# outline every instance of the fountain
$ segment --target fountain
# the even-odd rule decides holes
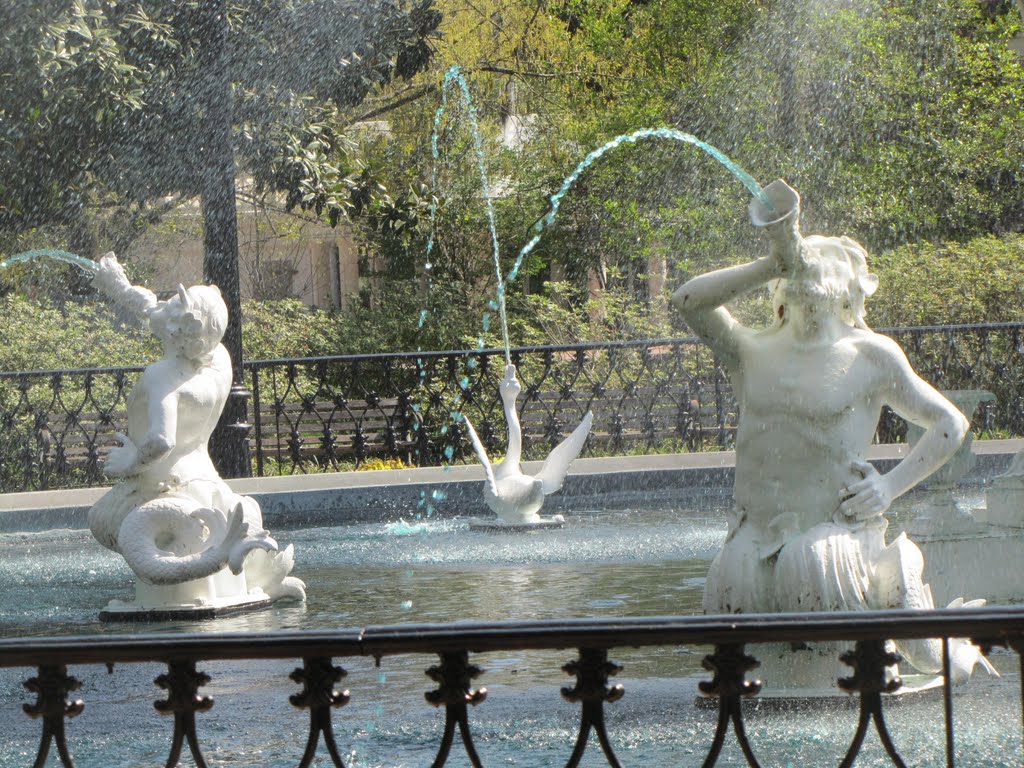
[[[118,434],[121,445],[110,452],[104,471],[121,480],[90,508],[87,521],[94,536],[104,546],[122,555],[137,578],[134,600],[112,600],[100,615],[103,620],[164,620],[184,617],[199,618],[264,607],[279,598],[305,599],[303,582],[289,575],[295,561],[291,545],[282,551],[263,527],[260,506],[251,498],[233,493],[219,476],[208,454],[206,445],[223,409],[232,381],[230,360],[220,341],[227,323],[227,310],[217,288],[205,286],[179,287],[176,297],[163,301],[141,286],[132,286],[113,254],[106,254],[94,268],[94,285],[119,305],[144,322],[163,344],[164,357],[147,368],[129,398],[127,434]]]
[[[274,611],[226,620],[217,629],[329,628],[360,624],[478,618],[557,617],[586,614],[607,616],[697,612],[712,553],[723,537],[744,568],[743,553],[751,558],[750,569],[772,570],[771,593],[758,608],[778,609],[776,601],[790,593],[775,583],[773,571],[805,569],[809,560],[794,552],[792,563],[781,557],[787,546],[801,546],[795,535],[800,525],[799,510],[781,509],[766,522],[775,539],[756,542],[764,553],[732,543],[748,534],[750,523],[735,515],[727,534],[720,510],[676,510],[663,514],[642,503],[627,515],[576,509],[566,513],[582,523],[561,531],[538,531],[534,537],[476,536],[458,522],[435,520],[419,524],[402,537],[381,526],[336,526],[289,532],[289,538],[316,556],[304,561],[303,578],[318,585],[311,606],[296,602]],[[211,484],[216,502],[161,486],[172,478],[135,474],[130,457],[133,448],[142,454],[146,437],[135,427],[134,417],[147,428],[150,422],[140,405],[144,393],[137,390],[127,432],[131,441],[121,448],[108,469],[122,471],[124,479],[96,508],[95,519],[116,515],[114,502],[122,497],[125,520],[119,525],[99,526],[111,549],[96,547],[73,531],[11,539],[2,582],[15,600],[29,595],[35,602],[30,619],[8,618],[5,626],[12,635],[28,626],[31,634],[64,632],[69,615],[89,632],[98,632],[81,613],[81,606],[101,595],[103,600],[119,595],[124,587],[126,561],[144,569],[163,556],[153,556],[158,514],[187,523],[186,532],[171,531],[166,540],[178,562],[189,558],[188,580],[181,584],[150,583],[140,578],[134,603],[120,604],[126,611],[108,610],[108,619],[132,619],[131,611],[151,612],[150,605],[204,604],[213,608],[222,594],[242,599],[237,605],[261,605],[262,598],[246,604],[259,580],[257,562],[270,560],[281,565],[277,593],[298,596],[301,588],[290,574],[290,548],[280,553],[264,527],[261,511],[249,497],[233,494],[209,471],[200,480]],[[846,557],[856,541],[863,558],[852,565],[869,585],[864,599],[879,599],[911,588],[924,605],[927,597],[913,545],[903,538],[886,547],[881,543],[885,523],[875,512],[857,508],[856,494],[877,488],[878,480],[869,465],[859,462],[834,490],[859,488],[836,520],[818,519],[803,534],[823,524],[845,529],[834,538],[805,541],[807,550],[832,546]],[[389,659],[390,688],[384,687],[384,671],[355,665],[353,677],[379,675],[384,704],[356,700],[344,719],[344,737],[354,752],[346,765],[394,764],[394,755],[373,751],[375,736],[408,750],[401,758],[423,763],[415,751],[437,724],[393,693],[399,684],[420,699],[424,682],[421,668],[407,672]],[[217,728],[249,745],[255,742],[250,755],[287,744],[287,705],[276,711],[262,679],[248,683],[243,665],[227,665],[217,681],[231,681],[215,712]],[[689,725],[680,728],[678,713],[692,703],[694,687],[675,699],[657,699],[650,707],[635,704],[633,680],[629,681],[625,702],[631,726],[617,733],[630,741],[632,764],[665,764],[692,746],[694,734]],[[553,744],[566,739],[538,705],[518,710],[507,704],[489,727],[491,764],[497,754],[507,762],[522,762],[521,743],[550,752]],[[1006,757],[1005,709],[981,696],[969,699],[974,710],[960,707],[972,692],[958,700],[958,717],[979,712],[980,728],[969,730],[960,748],[974,749],[987,766],[1017,762]],[[667,692],[669,678],[696,675],[698,654],[689,648],[668,659],[638,654],[627,656],[626,675],[649,684],[659,695]],[[987,516],[975,511],[977,522],[990,520],[1006,527],[1021,526],[1024,460],[1019,456],[1009,471],[988,490]],[[100,725],[111,726],[110,737],[83,717],[82,724],[96,745],[85,765],[104,760],[104,746],[138,743],[138,709],[123,707]],[[491,466],[485,453],[479,456],[489,474],[488,488],[496,503],[500,502],[498,484],[504,467],[534,503],[557,479],[557,473],[531,478],[518,472],[511,444],[518,425],[508,418],[510,444],[505,464]],[[520,701],[538,701],[530,675],[541,664],[509,653],[488,659],[486,665],[501,684],[524,693]],[[798,725],[813,737],[806,764],[819,764],[821,744],[833,736],[835,728],[829,717],[813,712],[806,722],[781,719],[775,730],[783,744],[793,737],[786,731]],[[249,729],[252,709],[229,706],[237,689],[254,694],[255,710],[272,713],[280,728],[266,729],[252,743],[238,735]],[[85,680],[107,699],[125,699],[125,669],[118,668],[116,677],[102,672]],[[749,419],[744,434],[755,446],[776,441],[779,428],[794,428],[792,413],[784,412],[760,434],[752,434]],[[32,749],[37,733],[13,737],[13,750],[0,750],[0,765],[15,764],[14,751]],[[182,309],[213,298],[191,287],[166,303]],[[812,445],[799,458],[811,463],[835,455],[834,447]],[[931,714],[910,704],[895,719],[927,721]],[[797,390],[807,380],[792,374],[778,377],[777,389]],[[764,763],[786,765],[795,755],[781,748]],[[955,648],[964,656],[958,672],[971,666],[972,645],[962,644]],[[18,702],[6,701],[10,720],[22,722]],[[154,504],[153,490],[175,502],[167,508]],[[945,412],[953,435],[962,431],[962,422]],[[922,435],[925,451],[937,428],[932,422]],[[4,677],[6,689],[16,690],[23,676]],[[746,416],[757,415],[757,400],[745,402]],[[538,229],[555,219],[559,197]],[[790,303],[780,303],[780,325],[795,319],[784,317]],[[31,574],[27,584],[18,581],[18,564]],[[504,298],[505,279],[499,272],[498,306]],[[507,392],[511,392],[516,372],[506,369]],[[39,594],[31,579],[44,582],[50,591]],[[202,612],[173,613],[186,622]],[[260,588],[270,599],[276,590],[266,582]],[[150,682],[142,672],[137,688],[142,692]],[[157,631],[174,632],[180,625],[156,626]],[[507,280],[514,280],[526,246]],[[859,290],[867,294],[873,289],[867,278]],[[219,565],[219,570],[203,577],[198,572]],[[883,576],[893,581],[885,591],[879,583]],[[128,696],[140,700],[147,694],[132,690]],[[805,466],[794,469],[794,474],[810,475]],[[929,648],[919,652],[927,667]],[[762,217],[769,229],[776,216]],[[267,517],[268,527],[277,529],[275,518]],[[526,505],[514,505],[515,513],[522,514]],[[785,477],[766,480],[782,486]],[[674,756],[666,744],[680,747]],[[202,450],[194,445],[190,460]],[[821,477],[811,476],[811,485],[822,481]],[[863,431],[857,431],[859,452]],[[61,560],[76,558],[70,567]],[[764,207],[773,208],[774,196]],[[714,574],[708,583],[715,590]],[[186,477],[186,485],[199,484]]]
[[[484,497],[488,506],[498,517],[501,526],[533,527],[537,526],[560,527],[565,521],[561,515],[545,519],[539,515],[545,496],[560,490],[571,463],[580,454],[592,425],[593,413],[589,411],[573,432],[551,451],[537,474],[531,477],[523,473],[520,465],[521,447],[521,428],[516,408],[517,399],[522,387],[517,379],[515,366],[509,364],[499,388],[508,427],[508,439],[506,455],[499,464],[492,466],[483,444],[468,417],[464,418],[471,442],[486,474]],[[478,529],[488,529],[490,524],[478,522],[474,527]]]
[[[692,134],[669,128],[642,129],[618,136],[589,153],[563,181],[549,200],[549,211],[533,225],[534,235],[520,250],[508,275],[503,275],[492,197],[475,109],[467,82],[457,64],[447,71],[441,87],[442,103],[435,114],[431,145],[435,165],[439,158],[438,141],[440,120],[446,109],[448,89],[456,84],[466,105],[486,207],[496,278],[496,300],[490,303],[499,311],[506,364],[505,375],[499,387],[507,424],[508,444],[505,460],[493,467],[485,448],[469,418],[460,413],[475,452],[485,470],[484,498],[488,506],[498,516],[498,526],[559,526],[564,522],[558,518],[543,520],[538,513],[546,496],[559,490],[571,462],[578,456],[584,445],[594,418],[589,411],[577,428],[552,451],[535,477],[525,476],[520,469],[521,430],[515,402],[521,390],[511,358],[505,297],[507,285],[516,279],[526,257],[539,243],[544,230],[555,222],[564,197],[586,170],[609,152],[621,146],[656,139],[685,143],[701,150],[724,167],[749,190],[766,212],[774,212],[772,200],[751,175],[720,150]],[[431,208],[431,234],[428,240],[425,272],[430,280],[436,203]],[[419,316],[419,328],[423,327],[427,314],[424,309]],[[489,314],[485,314],[483,322],[485,332],[489,327]],[[479,528],[486,529],[491,523],[477,522]],[[459,406],[461,399],[457,395],[455,405]],[[484,342],[482,336],[478,347],[483,348]]]
[[[725,533],[725,497],[700,490],[693,476],[663,505],[639,496],[598,510],[576,500],[563,508],[570,524],[559,530],[475,533],[445,508],[415,531],[397,535],[386,522],[323,518],[289,530],[288,537],[303,554],[297,568],[312,588],[306,603],[279,603],[271,610],[224,617],[214,622],[171,621],[145,627],[170,644],[179,632],[266,632],[301,629],[308,632],[380,624],[645,616],[699,614],[705,573]],[[0,634],[27,637],[136,631],[131,624],[99,624],[89,604],[123,591],[127,569],[122,557],[93,543],[87,530],[59,530],[26,534],[0,534],[6,557],[0,563],[0,582],[8,586],[0,612]],[[608,710],[610,737],[618,753],[635,765],[692,765],[711,739],[715,713],[695,705],[698,682],[710,677],[700,666],[706,647],[617,648],[612,659],[624,667],[615,680],[625,685],[625,696]],[[508,763],[561,767],[572,745],[572,706],[559,701],[558,688],[567,682],[560,667],[572,654],[568,650],[474,653],[491,696],[473,712],[472,724],[487,765]],[[440,730],[436,711],[422,700],[429,683],[422,672],[437,659],[423,655],[341,660],[353,701],[333,716],[339,747],[359,755],[345,765],[427,765]],[[289,705],[291,660],[201,662],[199,669],[211,675],[215,707],[196,722],[211,764],[260,759],[267,765],[296,765],[303,742],[304,713]],[[110,675],[102,665],[72,668],[83,684],[86,713],[69,724],[75,765],[104,765],[103,756],[116,753],[127,766],[167,750],[167,725],[153,711],[155,667],[119,664]],[[856,713],[845,698],[797,711],[768,708],[755,699],[745,703],[745,717],[762,765],[785,766],[810,752],[807,765],[836,765],[854,729]],[[996,652],[991,659],[1005,677],[976,680],[956,691],[957,741],[958,765],[1010,766],[1019,760],[1019,733],[1010,714],[1018,704],[1017,656]],[[942,740],[937,698],[917,695],[886,707],[886,721],[909,765],[941,764]],[[0,699],[0,714],[8,725],[0,768],[22,768],[39,743],[39,725],[20,711],[29,698],[20,688],[30,669],[0,669],[0,684],[10,695]],[[293,513],[287,503],[263,505],[272,529]],[[744,765],[730,739],[719,765]],[[873,752],[870,736],[860,765],[888,765]],[[631,471],[649,460],[635,457],[621,460]],[[400,469],[381,484],[400,481]]]
[[[469,418],[457,410],[453,413],[462,419],[474,449],[485,471],[484,498],[487,505],[497,516],[497,521],[476,521],[473,527],[478,530],[512,527],[526,529],[540,527],[562,527],[564,517],[542,518],[539,514],[545,496],[560,490],[570,464],[583,448],[593,420],[592,413],[588,413],[574,431],[552,450],[538,474],[534,478],[523,474],[520,463],[521,451],[521,428],[515,403],[522,388],[512,364],[505,295],[507,283],[513,280],[525,253],[521,254],[511,274],[506,279],[502,271],[495,213],[480,132],[468,84],[457,65],[446,71],[441,90],[442,103],[435,114],[431,145],[435,166],[440,157],[438,143],[440,122],[446,108],[448,89],[456,84],[467,108],[486,209],[496,280],[496,299],[490,303],[499,313],[506,366],[505,374],[499,386],[507,428],[508,441],[504,460],[493,466]],[[429,278],[432,269],[431,258],[434,243],[436,203],[431,206],[431,232],[427,245],[425,272]],[[489,330],[490,315],[486,312],[483,319],[483,331]],[[427,312],[422,310],[418,326],[423,327]],[[461,394],[457,392],[454,404],[457,409],[461,404]],[[450,459],[454,452],[450,446],[445,455]],[[481,336],[477,346],[482,349],[485,343]]]
[[[693,330],[713,348],[729,372],[742,412],[736,441],[735,508],[729,516],[729,531],[708,575],[703,604],[706,613],[756,613],[782,611],[850,611],[891,608],[934,609],[930,587],[924,583],[922,551],[902,533],[886,545],[886,512],[893,501],[939,469],[957,452],[969,431],[968,421],[957,407],[917,376],[895,342],[870,330],[865,321],[864,300],[877,289],[877,277],[869,273],[863,247],[847,237],[802,236],[799,230],[800,196],[781,179],[764,188],[773,203],[771,210],[755,197],[749,208],[751,220],[769,236],[771,255],[696,277],[678,289],[671,299]],[[796,653],[788,650],[768,662],[765,676],[774,686],[830,687],[836,676],[836,648],[809,647]],[[884,405],[922,428],[910,452],[889,473],[881,474],[864,457]],[[738,324],[723,304],[768,283],[773,289],[774,323],[762,331]],[[898,643],[899,652],[917,671],[932,675],[942,669],[941,644],[934,642]],[[963,639],[951,650],[956,678],[966,678],[982,655]],[[983,604],[959,600],[950,606]]]

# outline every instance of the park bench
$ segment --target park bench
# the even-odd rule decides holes
[[[114,434],[127,430],[127,414],[123,411],[84,411],[75,413],[51,414],[37,417],[32,437],[38,446],[41,468],[44,473],[62,474],[75,470],[84,470],[89,478],[98,481],[102,479],[101,465],[112,447],[118,444]]]
[[[727,387],[717,394],[712,384],[703,384],[696,387],[666,387],[642,386],[601,390],[590,401],[594,416],[590,437],[591,445],[682,443],[692,450],[712,447],[724,440],[731,445],[737,423],[736,406]],[[570,400],[555,392],[541,392],[524,396],[520,417],[524,439],[535,444],[550,444],[551,429],[556,425],[560,435],[566,436],[583,416]],[[582,408],[590,398],[575,397]]]
[[[249,416],[254,429],[250,435],[250,445],[262,458],[290,464],[314,463],[318,465],[332,465],[345,458],[363,460],[370,457],[404,457],[407,462],[414,445],[411,414],[408,405],[400,398],[377,398],[369,400],[350,400],[340,398],[332,401],[313,401],[278,403],[272,402],[260,403],[258,410]]]

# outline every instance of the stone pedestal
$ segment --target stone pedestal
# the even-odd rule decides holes
[[[1017,530],[1019,535],[1024,536],[1024,476],[1004,475],[994,479],[992,485],[986,492],[986,503],[985,507],[974,510],[974,516],[980,522]]]
[[[100,620],[106,622],[138,621],[200,620],[231,614],[261,609],[271,605],[272,599],[259,587],[249,589],[244,572],[236,575],[226,568],[210,576],[176,584],[158,585],[137,581],[134,601],[112,600],[100,614]]]

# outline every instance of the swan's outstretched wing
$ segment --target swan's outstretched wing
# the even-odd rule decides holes
[[[468,417],[464,415],[462,416],[475,452],[484,468],[486,477],[485,481],[493,494],[497,495],[496,482],[493,469],[485,448]]]
[[[562,486],[570,464],[579,454],[591,429],[593,414],[589,411],[574,431],[552,450],[536,476],[541,481],[543,493],[547,495],[558,491]]]

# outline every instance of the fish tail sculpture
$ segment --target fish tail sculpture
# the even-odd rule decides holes
[[[930,610],[936,608],[930,586],[923,581],[924,562],[921,550],[902,532],[894,541],[883,549],[877,562],[875,574],[878,579],[880,608],[904,608],[918,610]],[[969,679],[976,665],[980,665],[989,673],[998,676],[997,672],[978,647],[966,638],[948,638],[952,684],[961,684]],[[943,666],[943,641],[937,638],[899,640],[896,645],[902,656],[919,672],[930,674],[941,673]],[[985,606],[986,599],[965,600],[961,597],[950,602],[947,607],[968,609]]]
[[[134,509],[125,517],[118,536],[123,557],[141,581],[153,584],[175,584],[212,575],[230,563],[233,573],[240,573],[245,555],[254,549],[276,551],[277,544],[267,536],[249,536],[249,524],[245,522],[241,503],[235,505],[226,519],[216,510],[197,507],[190,500],[168,496],[153,500]]]

